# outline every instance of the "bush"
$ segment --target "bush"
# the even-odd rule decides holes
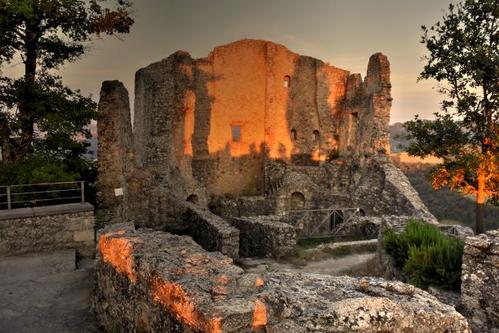
[[[407,225],[405,230],[401,233],[397,233],[390,229],[386,230],[384,236],[384,247],[388,254],[394,258],[395,264],[398,268],[403,270],[408,275],[410,282],[419,287],[426,288],[430,286],[434,286],[452,290],[459,290],[461,282],[461,268],[464,245],[463,241],[443,234],[434,226],[419,221],[411,220]]]

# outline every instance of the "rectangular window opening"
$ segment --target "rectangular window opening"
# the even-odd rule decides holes
[[[232,141],[235,142],[240,142],[241,140],[241,126],[239,125],[233,125],[232,128]]]

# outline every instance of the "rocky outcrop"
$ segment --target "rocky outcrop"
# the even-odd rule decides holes
[[[138,231],[117,228],[105,230],[100,237],[96,273],[95,307],[97,319],[105,332],[250,332],[262,330],[276,332],[469,332],[467,321],[451,307],[438,302],[436,298],[421,290],[400,282],[388,282],[381,279],[325,276],[321,275],[277,272],[263,275],[245,274],[241,268],[234,266],[231,259],[219,253],[206,252],[189,237],[145,230]]]
[[[463,258],[462,272],[461,297],[461,305],[462,311],[469,320],[474,332],[499,332],[499,229],[474,237],[470,237],[466,239]]]

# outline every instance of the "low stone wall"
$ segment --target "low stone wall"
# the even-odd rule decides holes
[[[474,331],[479,332],[499,332],[499,229],[474,237],[470,237],[466,239],[463,258],[462,273],[461,298],[461,307],[465,315],[469,320]]]
[[[93,256],[95,249],[95,230],[94,207],[87,203],[77,203],[42,207],[17,209],[0,211],[0,256],[18,255],[33,252],[45,252],[64,249],[76,249],[78,255],[85,256]]]
[[[187,233],[199,244],[207,251],[218,251],[232,258],[238,258],[239,254],[239,231],[223,219],[207,210],[200,208],[193,204],[188,203],[184,203],[185,212],[183,213],[182,220],[187,226]]]
[[[232,225],[238,229],[240,233],[239,248],[239,255],[242,257],[265,257],[270,256],[276,258],[280,258],[286,255],[292,251],[296,244],[296,232],[294,227],[288,224],[281,222],[277,216],[259,216],[257,217],[249,217],[235,218],[231,219]]]
[[[249,332],[261,331],[279,333],[292,332],[366,332],[370,331],[397,332],[470,332],[466,320],[450,306],[438,302],[436,298],[421,290],[400,282],[390,282],[374,278],[358,278],[284,272],[274,272],[260,276],[256,274],[245,274],[242,269],[234,265],[231,259],[217,252],[206,252],[189,237],[147,230],[121,230],[117,227],[102,232],[99,241],[99,253],[96,265],[96,284],[94,307],[98,321],[105,332]]]

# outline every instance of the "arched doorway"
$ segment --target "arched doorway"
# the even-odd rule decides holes
[[[196,194],[192,194],[187,197],[186,201],[194,204],[198,204],[199,203],[199,199],[197,195]]]
[[[304,209],[305,207],[305,196],[300,192],[294,192],[291,194],[290,201],[290,206],[291,210],[297,210]]]

